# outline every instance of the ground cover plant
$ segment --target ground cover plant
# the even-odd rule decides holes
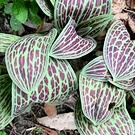
[[[30,1],[36,3],[46,16],[48,16],[54,20],[54,27],[46,34],[35,33],[26,35],[22,37],[15,35],[0,33],[0,52],[4,54],[4,61],[0,65],[0,130],[4,129],[14,118],[29,110],[34,103],[47,103],[55,106],[63,103],[68,99],[70,95],[76,91],[78,92],[77,100],[74,111],[75,123],[79,133],[82,135],[91,135],[95,134],[104,135],[122,135],[134,135],[134,124],[127,110],[126,96],[130,93],[134,100],[135,98],[135,42],[131,40],[127,29],[121,20],[111,21],[114,17],[111,13],[112,1],[108,0],[49,0],[51,1],[43,0]],[[96,50],[98,47],[97,37],[109,26],[104,40],[103,49],[103,54],[95,58],[86,64],[84,66],[79,72],[79,76],[78,78],[69,60],[75,60],[90,55],[92,51]],[[13,0],[13,8],[15,5]],[[5,4],[3,1],[2,6]]]

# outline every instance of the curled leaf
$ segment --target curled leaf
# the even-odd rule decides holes
[[[114,86],[109,83],[96,81],[97,80],[90,79],[82,75],[80,75],[79,84],[80,84],[79,88],[81,101],[82,107],[83,112],[86,117],[95,125],[99,125],[102,124],[111,118],[114,113],[114,109],[120,106],[122,103],[125,97],[125,93],[124,90],[118,88]],[[113,106],[113,107],[110,106],[114,105]]]
[[[68,23],[61,33],[60,34],[52,46],[50,50],[50,56],[55,57],[53,58],[64,59],[72,59],[81,57],[91,52],[96,46],[96,42],[93,38],[89,37],[87,37],[83,38],[77,35],[75,28],[75,21],[72,19],[70,19]]]
[[[109,29],[106,36],[103,51],[104,59],[108,69],[112,76],[114,82],[117,81],[121,81],[133,78],[134,76],[135,78],[135,43],[130,40],[130,36],[126,28],[122,22],[123,21],[118,20],[113,23]]]
[[[87,118],[86,118],[81,109],[81,105],[79,101],[77,101],[75,109],[75,123],[80,134],[85,135],[94,135],[92,134],[101,135],[130,135],[134,135],[134,126],[132,121],[126,109],[125,104],[120,106],[118,109],[115,109],[114,114],[108,121],[98,126],[96,126],[92,125],[91,121]]]
[[[23,91],[30,94],[32,91],[32,90],[36,88],[44,77],[48,66],[49,59],[49,55],[48,53],[49,47],[52,43],[54,40],[56,36],[57,31],[53,29],[48,35],[44,36],[35,35],[29,36],[30,35],[21,38],[13,43],[7,48],[5,56],[6,64],[8,72],[11,78],[16,85]]]
[[[89,62],[83,69],[81,73],[83,75],[86,77],[91,78],[89,79],[94,79],[94,80],[107,82],[108,81],[107,78],[108,77],[107,72],[108,70],[106,66],[105,62],[103,58],[103,56],[100,56],[96,58]]]
[[[111,10],[111,5],[112,1],[110,0],[97,0],[99,1],[93,0],[72,0],[72,2],[69,0],[56,0],[55,7],[54,15],[55,23],[56,28],[60,30],[61,31],[65,26],[68,22],[70,18],[74,19],[77,24],[81,23],[81,22],[90,18],[94,16],[96,16],[104,14],[110,14]]]

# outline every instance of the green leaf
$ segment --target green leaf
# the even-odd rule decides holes
[[[10,19],[10,24],[12,29],[16,31],[18,31],[22,26],[21,22],[19,22],[13,15]]]
[[[7,3],[9,4],[5,5],[4,12],[7,14],[12,14],[12,9],[13,3]]]
[[[13,3],[13,9],[12,10],[14,11],[12,11],[15,18],[22,23],[25,23],[28,17],[28,9],[27,9],[23,0],[14,0]]]

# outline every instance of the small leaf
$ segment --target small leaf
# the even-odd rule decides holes
[[[93,79],[98,81],[102,81],[107,82],[108,80],[107,79],[108,75],[107,74],[108,70],[106,66],[105,62],[103,58],[103,56],[100,56],[94,59],[85,66],[82,71],[81,74],[88,78]]]
[[[127,30],[122,21],[118,20],[119,21],[115,21],[111,26],[108,31],[105,39],[103,51],[104,59],[108,69],[112,76],[114,82],[119,81],[127,80],[135,77],[135,43],[130,40],[130,36]]]
[[[47,16],[52,17],[53,17],[53,7],[49,0],[36,0],[37,3],[41,9]]]
[[[23,0],[13,0],[13,6],[12,11],[13,15],[16,19],[22,23],[25,23],[27,19],[28,15],[28,9],[27,9]]]
[[[125,94],[124,90],[118,88],[114,86],[109,83],[96,81],[97,80],[90,79],[81,75],[80,74],[79,84],[80,84],[79,88],[80,96],[81,100],[82,108],[84,114],[95,126],[100,125],[104,123],[112,117],[114,113],[114,109],[118,107],[122,104],[124,99],[125,99]],[[111,103],[115,103],[115,105],[110,111],[109,107]]]
[[[96,46],[96,42],[93,38],[89,37],[87,37],[83,38],[77,35],[75,28],[75,21],[71,19],[70,19],[68,23],[61,33],[60,34],[52,46],[50,52],[50,56],[55,57],[53,58],[64,59],[70,59],[79,58],[91,52]]]
[[[10,14],[11,16],[12,12],[12,9],[13,3],[7,3],[9,4],[5,5],[4,11],[6,14]]]
[[[114,115],[106,122],[98,126],[96,126],[92,125],[91,121],[87,118],[86,118],[81,109],[81,105],[79,101],[77,101],[75,109],[75,123],[80,134],[83,135],[134,135],[135,132],[133,131],[135,130],[134,127],[133,123],[126,109],[125,103],[124,101],[124,105],[122,105],[117,109],[114,110]]]
[[[10,19],[10,24],[12,29],[16,31],[18,31],[22,26],[21,22],[17,20],[13,15]]]
[[[99,15],[91,18],[80,23],[77,27],[78,30],[77,31],[81,29],[79,28],[84,28],[90,26],[88,27],[92,27],[92,28],[88,33],[87,32],[85,36],[88,35],[89,35],[94,38],[98,36],[106,27],[109,22],[110,21],[111,21],[114,16],[109,14],[105,14],[103,15]]]
[[[5,52],[7,48],[10,44],[14,42],[21,37],[14,35],[10,34],[0,33],[0,52]]]
[[[77,24],[78,24],[84,21],[85,20],[87,20],[92,17],[104,14],[109,14],[111,13],[112,1],[110,0],[84,0],[72,0],[72,2],[69,0],[56,0],[55,5],[54,16],[55,26],[59,31],[60,32],[65,26],[68,22],[70,18],[74,19]]]

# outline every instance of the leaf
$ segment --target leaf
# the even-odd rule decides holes
[[[13,3],[9,3],[5,5],[4,11],[6,14],[10,14],[11,16],[12,12]]]
[[[28,15],[28,10],[25,5],[24,1],[20,0],[13,0],[13,6],[12,11],[13,15],[16,19],[22,23],[25,23],[27,19]]]
[[[50,1],[54,7],[56,0],[50,0]]]
[[[108,69],[112,76],[114,82],[118,81],[127,80],[132,78],[135,77],[135,60],[134,62],[135,56],[135,44],[130,40],[130,36],[126,28],[123,23],[119,20],[117,21],[115,21],[111,26],[108,31],[105,39],[103,51],[104,59]]]
[[[21,38],[9,46],[6,51],[5,55],[6,65],[10,76],[13,81],[20,89],[28,94],[30,94],[40,83],[44,77],[46,73],[48,65],[49,59],[49,53],[48,55],[49,46],[51,45],[55,38],[57,33],[56,29],[52,29],[49,33],[48,35],[44,36],[35,35],[29,36],[30,35]]]
[[[12,90],[14,97],[12,100],[12,112],[13,116],[15,116],[24,112],[25,110],[25,108],[27,108],[29,104],[36,103],[44,103],[42,102],[53,104],[63,103],[64,100],[67,99],[70,94],[71,93],[78,88],[78,85],[76,76],[72,68],[68,62],[69,61],[63,60],[59,60],[52,58],[50,58],[48,68],[46,74],[38,87],[38,90],[37,88],[33,89],[32,93],[30,94],[25,93],[18,88],[18,87],[14,85],[12,89]]]
[[[118,109],[115,109],[114,114],[108,121],[98,126],[96,126],[92,125],[90,120],[87,118],[85,116],[80,108],[81,108],[81,105],[79,101],[77,101],[75,109],[75,123],[80,134],[85,135],[116,135],[134,135],[134,128],[133,123],[126,109],[125,105],[120,106]]]
[[[18,31],[22,26],[21,22],[17,20],[13,15],[10,19],[10,25],[13,30]]]
[[[50,2],[49,0],[36,0],[37,3],[41,9],[44,13],[45,14],[50,17],[53,17],[53,7]]]
[[[68,23],[61,33],[60,34],[52,46],[50,50],[50,56],[55,57],[53,58],[64,59],[70,59],[79,58],[91,52],[96,46],[96,42],[93,38],[89,37],[87,37],[83,38],[77,35],[75,28],[75,21],[71,19],[70,19]]]
[[[51,106],[53,105],[47,104],[45,102],[44,107],[44,111],[50,119],[51,118],[52,118],[56,117],[57,113],[57,110],[56,106]]]
[[[72,0],[72,2],[69,0],[56,0],[54,14],[55,27],[60,31],[63,29],[68,22],[70,18],[74,19],[77,24],[81,23],[81,22],[90,18],[96,16],[104,14],[110,14],[111,12],[111,7],[112,1],[110,0],[97,0],[99,1],[93,0]]]
[[[87,27],[83,28],[80,28],[77,32],[78,35],[82,37],[85,36],[91,31],[92,27]]]
[[[122,103],[125,97],[125,93],[124,90],[118,88],[108,83],[96,81],[97,80],[90,79],[81,75],[80,74],[79,83],[79,89],[81,101],[82,109],[85,116],[96,126],[100,125],[104,123],[110,119],[114,113],[114,109],[119,107]],[[114,107],[110,109],[111,108],[109,108],[111,104],[114,104]]]
[[[12,82],[8,75],[9,74],[3,74],[5,75],[0,75],[0,130],[4,129],[6,125],[7,125],[12,121],[14,117],[11,116],[11,82]]]
[[[0,33],[0,52],[5,52],[7,48],[10,44],[14,42],[21,37],[14,35],[10,34]]]
[[[60,130],[58,131],[65,130],[76,130],[76,127],[74,121],[74,113],[72,112],[69,113],[59,114],[54,118],[45,117],[39,118],[37,120],[39,123],[47,127],[51,127],[49,128]]]
[[[91,18],[82,22],[79,24],[78,23],[77,30],[78,28],[77,32],[80,28],[84,28],[90,26],[88,27],[92,27],[92,28],[88,33],[87,32],[85,36],[88,35],[89,35],[94,38],[98,36],[106,27],[109,22],[111,21],[114,16],[109,14],[102,14],[104,15],[99,15]]]
[[[94,80],[106,82],[108,81],[107,79],[108,75],[107,74],[108,70],[106,66],[105,62],[103,58],[103,56],[100,56],[94,59],[90,62],[82,69],[81,74],[86,77],[90,79],[94,79]]]
[[[112,80],[113,79],[109,77],[108,80],[109,82],[118,87],[122,89],[130,91],[134,89],[135,89],[135,79],[133,78],[127,80],[117,81],[116,82]]]
[[[135,89],[134,89],[129,92],[134,100],[135,100]]]

